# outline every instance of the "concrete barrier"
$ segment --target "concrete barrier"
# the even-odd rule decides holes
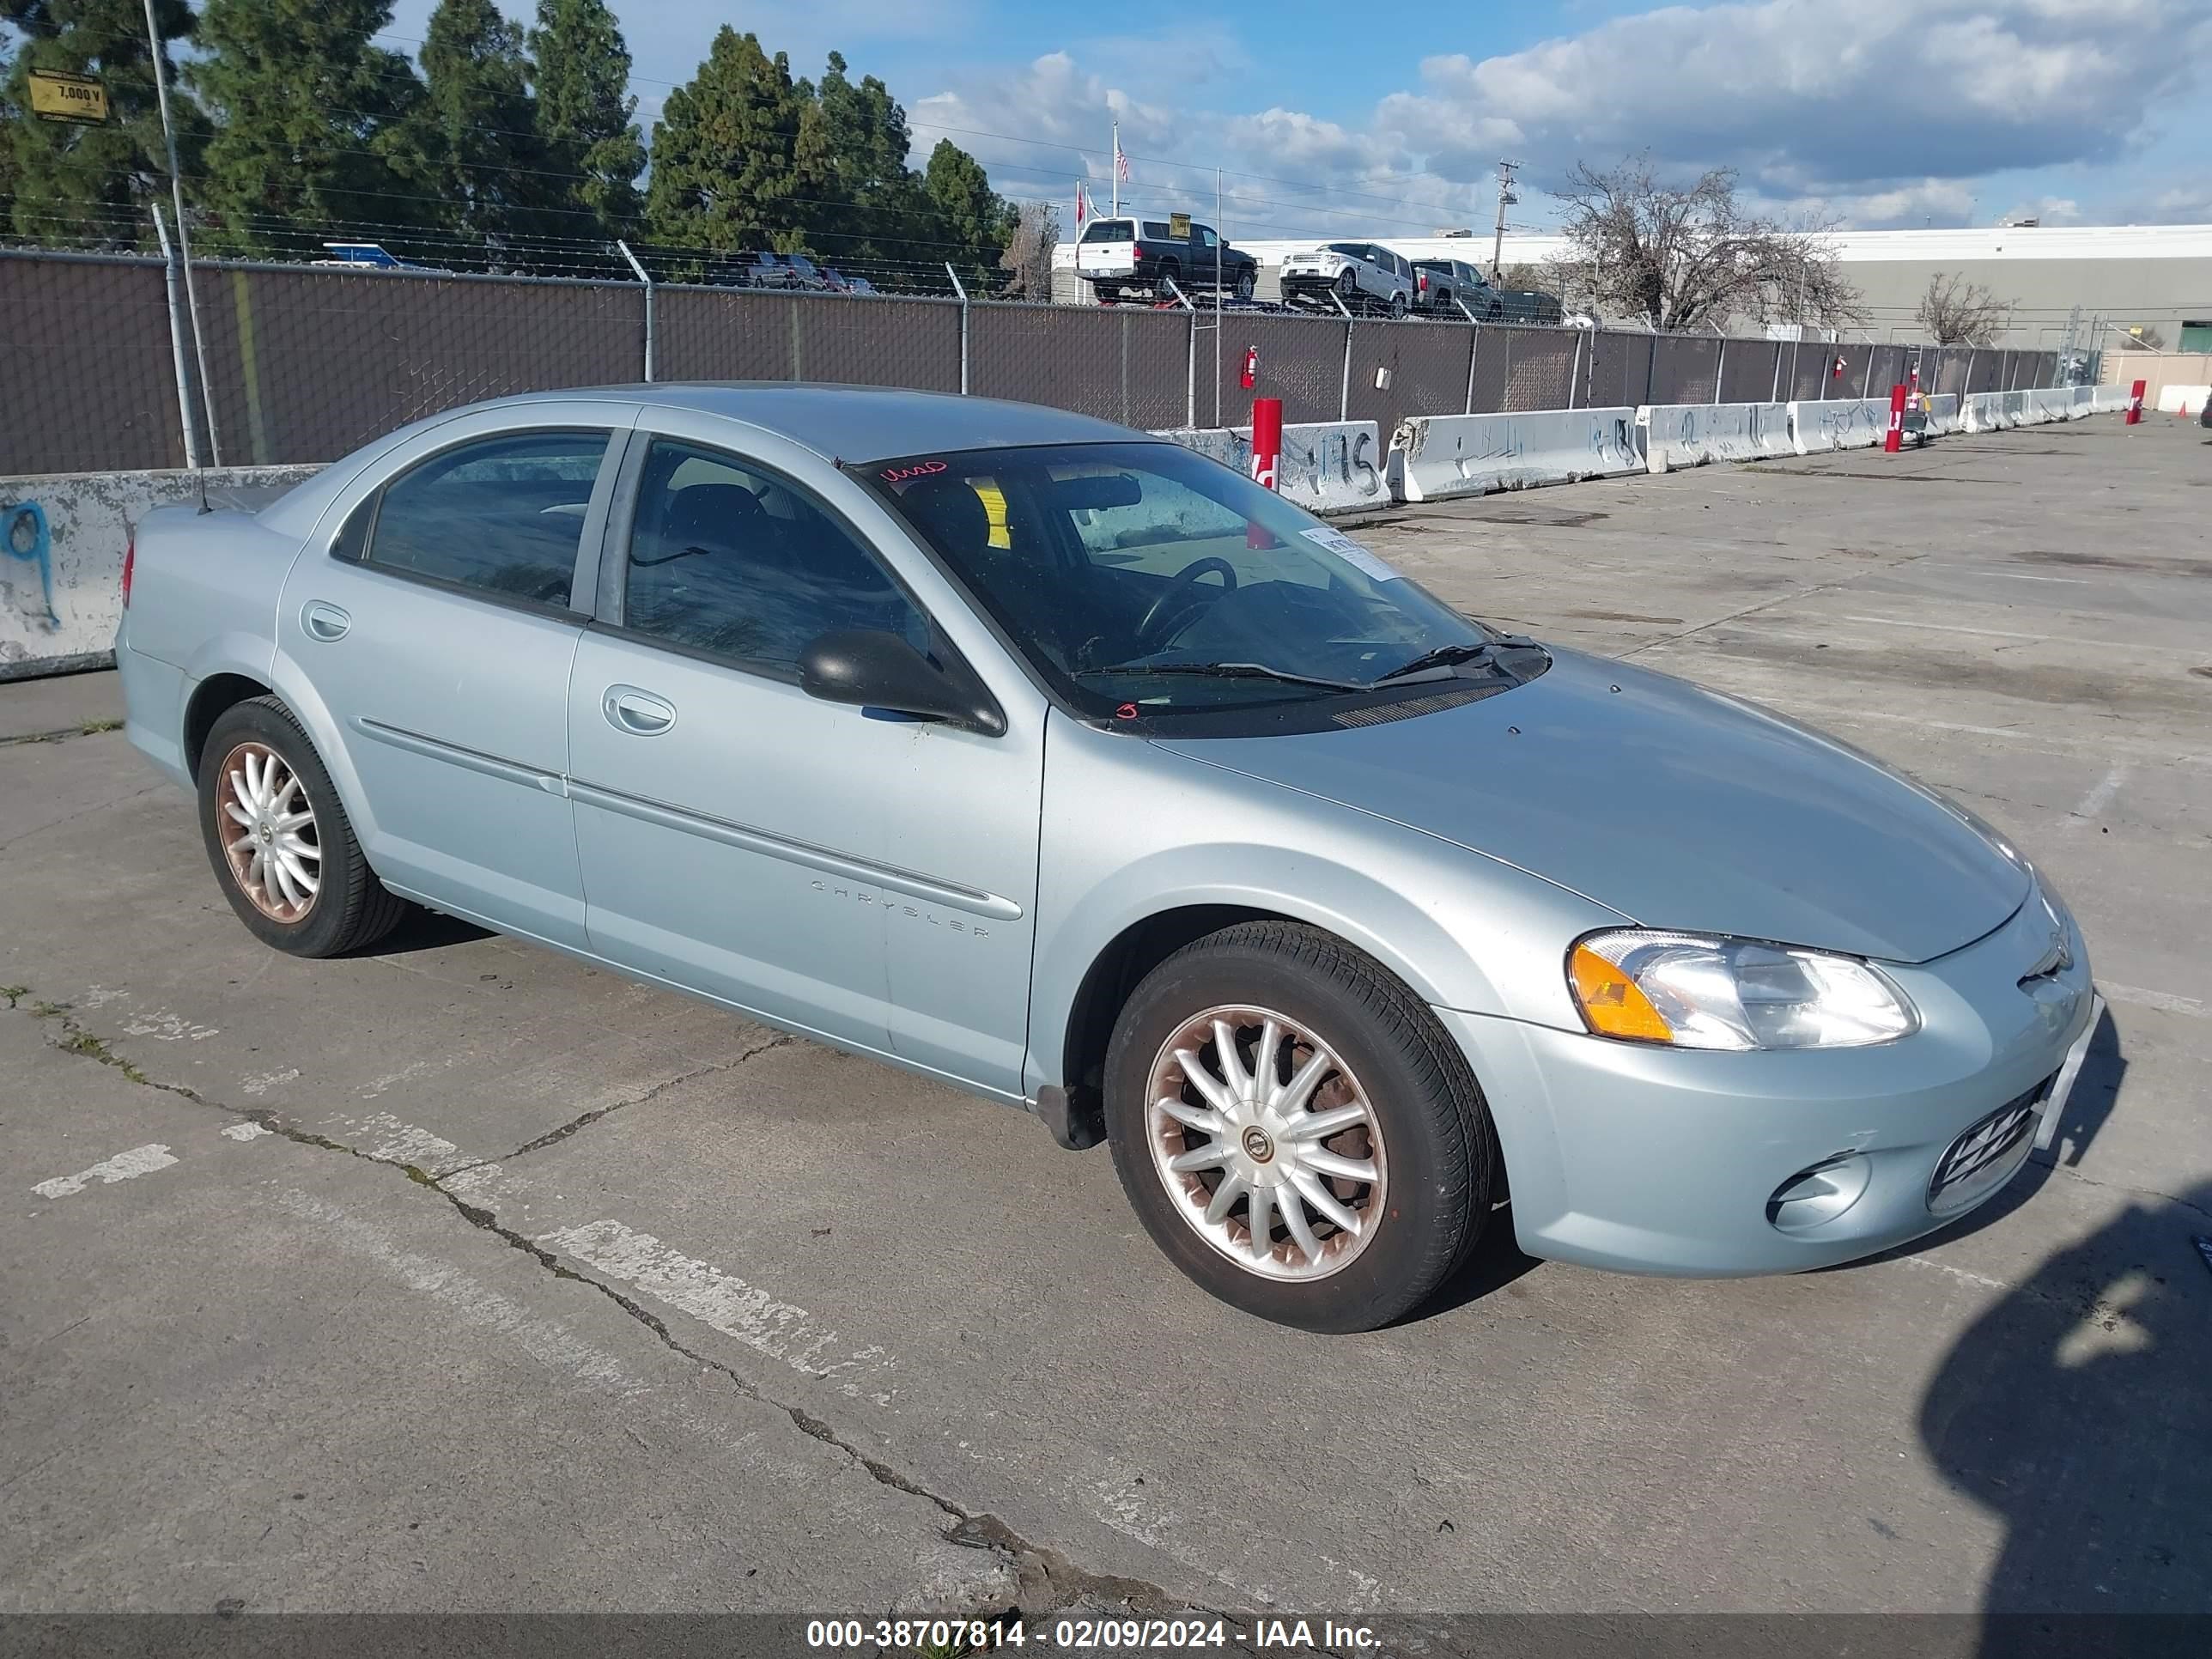
[[[2177,414],[2193,417],[2201,414],[2209,396],[2212,396],[2212,386],[2203,384],[2171,384],[2162,387],[2159,392],[2156,407],[2159,412]]]
[[[1961,400],[1961,415],[1963,429],[1970,433],[1982,433],[2002,429],[2008,424],[2002,413],[2003,394],[1996,392],[1966,394]]]
[[[1324,514],[1356,511],[1390,504],[1382,471],[1386,460],[1376,422],[1285,424],[1278,469],[1279,492],[1310,511]],[[1156,433],[1249,475],[1252,467],[1249,426],[1230,428],[1175,428]]]
[[[2016,427],[2029,423],[2026,392],[2018,391],[2001,392],[2001,409],[2003,423],[2008,427]]]
[[[1800,455],[1846,448],[1869,447],[1881,443],[1887,432],[1888,400],[1869,398],[1794,402],[1787,405],[1795,452]]]
[[[1389,476],[1393,489],[1408,501],[1429,501],[1644,471],[1645,463],[1635,435],[1635,408],[1623,406],[1591,409],[1413,417],[1400,423],[1389,454]]]
[[[2096,388],[2085,386],[2069,387],[2071,398],[2070,418],[2085,419],[2094,411],[2094,395]]]
[[[1961,430],[1960,397],[1957,394],[1933,394],[1927,398],[1927,416],[1929,431],[1937,434],[1948,434]]]
[[[0,681],[102,666],[112,660],[113,636],[121,617],[120,577],[131,526],[155,506],[197,502],[203,474],[160,471],[0,477]],[[204,474],[210,501],[218,507],[256,508],[321,469],[313,466],[212,469]]]
[[[1654,472],[1719,461],[1744,461],[1792,453],[1786,404],[1720,404],[1643,406],[1637,410],[1636,424],[1642,433],[1648,470]]]
[[[2093,388],[2093,412],[2124,412],[2130,400],[2131,387],[2128,386],[2100,386]]]

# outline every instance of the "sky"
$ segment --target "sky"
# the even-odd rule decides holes
[[[1655,8],[1610,0],[1540,0],[1412,8],[1422,22],[1402,27],[1355,0],[1271,0],[1211,9],[1154,0],[1119,0],[1110,8],[1006,0],[613,0],[635,59],[633,87],[647,133],[669,88],[690,78],[724,21],[790,55],[793,75],[818,76],[827,52],[842,51],[854,76],[878,75],[909,112],[917,166],[941,137],[981,159],[1001,194],[1060,202],[1065,226],[1078,177],[1109,197],[1111,125],[1118,118],[1132,176],[1124,195],[1148,212],[1188,209],[1212,221],[1219,168],[1223,229],[1232,237],[1415,234],[1493,222],[1499,158],[1523,163],[1511,228],[1547,229],[1559,210],[1551,196],[1578,161],[1602,167],[1642,150],[1667,174],[1735,168],[1743,192],[1769,211],[1857,228],[1985,225],[2022,216],[2077,224],[2212,222],[2212,0],[1767,0]],[[397,0],[386,42],[411,52],[434,0]],[[535,0],[500,0],[508,15],[527,18]]]

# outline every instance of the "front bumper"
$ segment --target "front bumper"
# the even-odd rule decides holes
[[[2075,1044],[2086,1043],[2095,1011],[2086,951],[2069,919],[2070,967],[2022,986],[2051,941],[2049,924],[2033,896],[1997,931],[1947,957],[1913,967],[1883,966],[1919,1006],[1923,1029],[1893,1043],[1846,1050],[1735,1053],[1686,1050],[1615,1041],[1492,1017],[1437,1011],[1471,1059],[1497,1125],[1510,1178],[1517,1241],[1528,1254],[1634,1273],[1718,1276],[1801,1271],[1875,1254],[1945,1225],[1994,1196],[2026,1161],[2026,1144],[2007,1141],[2002,1179],[1962,1204],[1956,1187],[1931,1209],[1930,1182],[1966,1133],[2057,1079]],[[1797,1177],[1826,1164],[1852,1197],[1770,1217],[1770,1206]]]

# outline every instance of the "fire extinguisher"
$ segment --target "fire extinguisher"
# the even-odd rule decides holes
[[[1243,390],[1251,390],[1255,386],[1258,362],[1258,353],[1255,346],[1248,346],[1243,359],[1240,379],[1240,385]]]
[[[1836,378],[1839,378],[1845,373],[1846,359],[1840,352],[1835,358],[1832,374]]]

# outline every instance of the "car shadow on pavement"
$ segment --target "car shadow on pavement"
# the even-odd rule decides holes
[[[353,953],[365,957],[381,957],[408,954],[464,944],[494,937],[492,932],[463,919],[414,906],[389,934]]]
[[[1406,1322],[1415,1324],[1473,1303],[1497,1291],[1542,1264],[1540,1259],[1524,1254],[1517,1245],[1510,1207],[1493,1209],[1467,1261],[1425,1302],[1408,1315]]]
[[[2004,1525],[2004,1540],[1984,1591],[1983,1655],[2017,1652],[2027,1615],[2203,1613],[2212,1607],[2212,1552],[2204,1547],[2212,1506],[2212,1182],[2199,1182],[2172,1197],[2142,1194],[2095,1233],[2055,1253],[1958,1337],[1929,1383],[1917,1414],[1920,1437],[1938,1474]],[[2150,1629],[2076,1629],[2078,1652],[2123,1651]]]

